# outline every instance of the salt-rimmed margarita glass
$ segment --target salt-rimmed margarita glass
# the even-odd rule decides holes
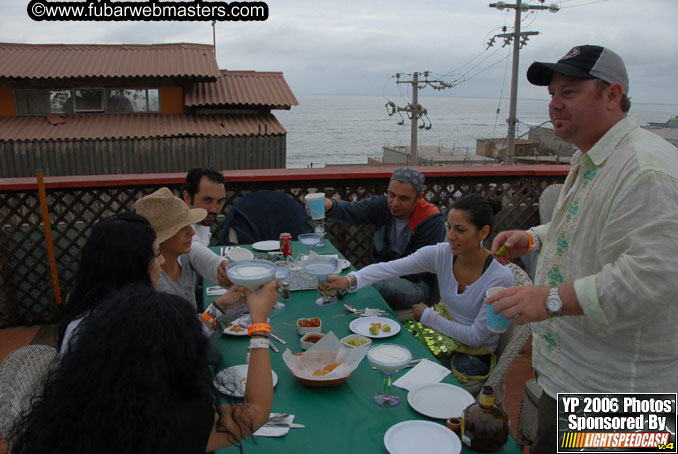
[[[276,274],[276,268],[275,264],[267,260],[254,259],[252,260],[246,260],[230,263],[226,269],[227,275],[230,281],[254,291],[264,284],[271,280]]]
[[[338,258],[323,256],[319,256],[314,258],[306,260],[303,264],[304,272],[313,276],[317,279],[323,296],[315,301],[318,306],[324,306],[333,304],[337,302],[337,298],[329,293],[326,288],[326,283],[329,275],[336,272],[338,267]]]
[[[407,365],[413,359],[409,349],[400,345],[387,343],[375,346],[370,348],[367,353],[367,357],[370,364],[383,373],[384,377],[383,393],[378,393],[373,396],[373,400],[377,405],[387,407],[393,407],[399,405],[401,401],[400,397],[391,393],[391,386],[392,376],[398,371]]]
[[[322,240],[324,233],[306,233],[298,235],[298,241],[308,248],[310,253],[316,246],[318,246]]]

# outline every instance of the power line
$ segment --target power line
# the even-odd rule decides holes
[[[586,3],[573,5],[569,6],[561,7],[561,9],[578,7],[583,6],[591,5],[594,4],[601,3],[609,1],[610,0],[597,0],[597,1]]]

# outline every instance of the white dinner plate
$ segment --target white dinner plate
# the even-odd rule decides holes
[[[367,337],[374,338],[387,338],[396,335],[401,329],[399,322],[388,318],[372,316],[373,317],[361,317],[352,321],[349,325],[349,329],[354,333]],[[390,332],[384,332],[381,329],[377,335],[370,333],[369,329],[372,323],[380,323],[383,325],[388,325],[392,328]]]
[[[244,397],[245,393],[247,372],[248,372],[248,364],[243,364],[224,369],[218,372],[214,380],[215,387],[222,393],[234,397]],[[272,372],[273,387],[275,387],[278,381],[278,377],[274,370]]]
[[[247,330],[248,331],[247,327],[244,327],[239,324],[240,321],[244,319],[244,317],[240,317],[230,322],[228,326],[223,330],[224,334],[236,336],[248,336]]]
[[[411,420],[398,423],[388,429],[384,436],[384,443],[387,450],[390,454],[409,454],[417,452],[422,452],[456,454],[461,453],[462,445],[460,439],[454,432],[443,425],[429,421],[415,420]]]
[[[343,270],[351,266],[351,264],[348,260],[344,259],[339,259],[339,263],[341,270]]]
[[[275,251],[280,249],[280,242],[277,240],[267,240],[265,241],[260,241],[252,244],[252,248],[259,251]]]
[[[444,383],[436,383],[421,386],[408,393],[408,402],[413,409],[422,414],[429,417],[439,419],[448,419],[454,417],[461,417],[463,410],[469,405],[473,404],[475,400],[469,392],[460,387]]]

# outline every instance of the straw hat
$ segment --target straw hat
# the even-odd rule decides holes
[[[173,195],[169,188],[164,187],[138,200],[134,206],[136,212],[147,219],[155,230],[158,242],[162,243],[177,233],[186,226],[192,224],[202,221],[207,215],[207,210],[200,208],[190,208],[179,198]]]

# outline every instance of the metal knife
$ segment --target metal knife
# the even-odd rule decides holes
[[[276,335],[272,332],[271,331],[270,336],[282,344],[286,344],[288,342],[283,339],[282,339]]]

